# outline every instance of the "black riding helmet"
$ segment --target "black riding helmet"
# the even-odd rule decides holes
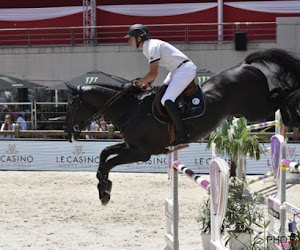
[[[141,43],[137,41],[138,36],[139,37],[143,38],[141,40],[141,42],[149,39],[149,33],[148,29],[145,25],[139,24],[133,24],[129,29],[128,34],[124,37],[127,38],[128,38],[132,36],[135,37],[136,41],[137,47],[138,48],[140,44]]]

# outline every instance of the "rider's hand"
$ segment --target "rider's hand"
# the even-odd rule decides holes
[[[131,82],[127,83],[125,83],[124,86],[124,90],[129,91],[130,91],[134,90],[138,87]]]
[[[146,90],[149,85],[148,84],[138,85],[138,81],[142,78],[138,78],[134,79],[130,82],[123,85],[125,91],[132,92],[138,91],[137,92],[137,93],[142,90]]]
[[[140,78],[138,78],[133,80],[132,79],[132,83],[134,86],[138,86],[138,82]]]
[[[151,83],[140,85],[137,84],[138,82],[141,78],[137,78],[133,80],[132,81],[133,85],[137,86],[138,87],[143,90],[146,90],[150,84]]]

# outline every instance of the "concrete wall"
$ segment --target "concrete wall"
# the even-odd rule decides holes
[[[81,47],[61,47],[39,48],[22,48],[0,49],[0,73],[28,80],[49,86],[66,81],[70,80],[75,77],[95,69],[120,76],[129,79],[133,79],[137,77],[141,77],[148,72],[148,63],[141,51],[133,48],[129,45],[113,46]],[[277,43],[249,43],[247,52],[234,51],[234,43],[218,44],[174,44],[192,59],[199,69],[207,69],[216,73],[234,66],[240,63],[247,55],[255,50],[278,47],[295,53],[300,55],[300,17],[293,18],[277,18]],[[163,80],[167,72],[161,68],[159,77],[155,83],[159,83]]]
[[[298,54],[299,57],[300,53],[300,18],[298,17],[294,17],[292,18],[276,18],[277,28],[277,47]]]
[[[137,77],[141,77],[148,72],[148,63],[141,51],[133,48],[129,45],[115,46],[79,47],[61,47],[39,48],[22,48],[0,49],[0,73],[19,78],[30,80],[34,82],[49,86],[69,80],[75,77],[95,69],[120,76],[129,79],[133,79]],[[252,43],[248,44],[248,51],[242,52],[235,51],[233,42],[226,44],[174,44],[192,59],[199,69],[207,69],[216,73],[234,66],[241,62],[248,54],[258,49],[276,47],[276,43]],[[163,69],[161,69],[159,77],[155,83],[161,82],[164,78],[167,72]]]

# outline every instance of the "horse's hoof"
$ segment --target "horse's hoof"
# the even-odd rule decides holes
[[[112,182],[109,180],[107,180],[106,192],[107,191],[110,195],[112,188]]]
[[[110,200],[110,194],[109,193],[105,193],[104,197],[102,198],[100,198],[102,205],[104,206],[108,204]]]
[[[101,201],[102,205],[107,205],[110,200],[110,195],[112,188],[112,182],[109,180],[107,180],[105,184],[105,188],[102,182],[101,184],[99,181],[98,188],[99,194],[99,198]]]

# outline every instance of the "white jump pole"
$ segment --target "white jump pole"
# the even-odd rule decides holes
[[[284,156],[285,159],[285,151],[282,149],[286,146],[285,143],[284,137],[280,135],[276,135],[271,138],[271,162],[273,174],[275,180],[277,185],[277,192],[275,196],[268,199],[268,204],[270,211],[276,208],[271,206],[276,205],[277,201],[279,206],[279,213],[278,217],[280,218],[280,225],[283,225],[279,233],[279,236],[284,236],[285,234],[286,209],[284,205],[286,198],[285,187],[284,183],[286,182],[286,175],[285,171],[282,171],[280,167],[281,161]],[[269,232],[274,236],[276,235],[274,229],[275,220],[274,222],[274,216],[271,216],[270,219]]]
[[[172,193],[170,198],[166,198],[165,203],[166,228],[165,238],[166,242],[166,246],[162,249],[164,250],[168,250],[172,249],[177,250],[179,249],[179,238],[178,233],[179,215],[178,192],[178,172],[176,171],[172,171],[172,166],[173,162],[177,160],[177,151],[174,152],[167,155],[168,175],[168,179],[171,180],[171,185]]]
[[[179,249],[178,228],[179,217],[178,206],[178,171],[180,171],[198,184],[210,193],[211,205],[211,234],[210,249],[220,250],[223,249],[227,249],[222,242],[221,228],[226,212],[228,195],[229,177],[229,168],[226,162],[220,158],[217,157],[210,162],[210,182],[204,179],[199,175],[195,173],[179,162],[178,161],[174,161],[171,168],[172,186],[172,194],[171,199],[167,198],[165,203],[166,219],[167,224],[165,237],[166,241],[166,245],[164,249]],[[168,155],[168,162],[176,157]]]
[[[276,134],[280,135],[281,133],[281,128],[282,130],[281,125],[281,115],[280,110],[277,110],[275,113],[275,120],[279,123],[275,124],[275,134]]]

